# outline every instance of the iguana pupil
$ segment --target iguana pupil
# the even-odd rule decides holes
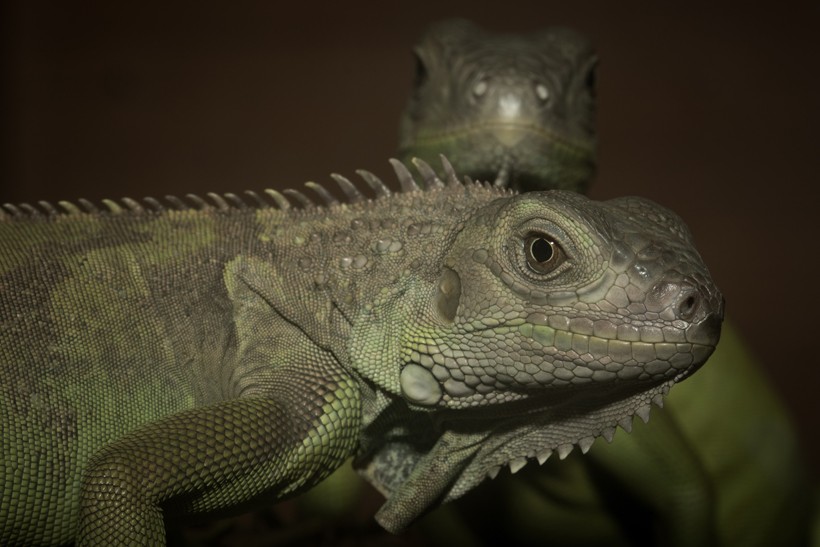
[[[535,270],[540,273],[546,273],[554,269],[559,261],[554,247],[556,243],[542,235],[537,234],[529,237],[527,245],[528,251],[528,261]]]

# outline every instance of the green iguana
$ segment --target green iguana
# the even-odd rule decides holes
[[[549,536],[556,544],[609,544],[652,542],[665,545],[800,545],[808,538],[815,488],[800,454],[796,434],[782,405],[770,388],[757,363],[743,347],[735,329],[727,325],[719,348],[702,373],[673,393],[664,409],[653,413],[653,424],[617,438],[613,444],[594,448],[588,456],[525,471],[526,476],[485,488],[479,501],[461,513],[479,537],[491,537],[505,518],[513,524],[503,529],[505,542]],[[594,165],[594,50],[584,37],[563,29],[520,35],[490,33],[462,19],[434,23],[415,48],[417,81],[401,123],[400,156],[430,159],[443,150],[458,171],[527,190],[558,188],[585,191]],[[489,519],[478,509],[486,499],[504,500]],[[504,104],[520,105],[513,117]]]
[[[108,201],[98,208],[89,202],[11,206],[0,216],[0,420],[0,545],[162,545],[165,519],[188,513],[222,511],[284,498],[319,482],[353,454],[363,475],[388,497],[376,518],[387,530],[398,531],[436,504],[459,497],[503,466],[520,467],[530,458],[542,461],[555,452],[564,458],[577,444],[585,452],[595,439],[640,416],[708,358],[718,340],[724,305],[681,220],[668,210],[638,197],[596,202],[574,193],[558,191],[518,195],[485,184],[461,183],[445,162],[446,184],[422,161],[423,192],[403,164],[393,161],[403,191],[394,194],[371,173],[361,172],[378,197],[369,201],[347,178],[333,176],[348,197],[342,204],[318,184],[307,183],[327,204],[316,205],[300,191],[284,192],[305,208],[293,208],[281,193],[178,198]]]

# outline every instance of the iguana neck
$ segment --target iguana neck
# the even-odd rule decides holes
[[[598,58],[585,38],[568,29],[554,28],[527,35],[491,34],[462,19],[438,22],[428,30],[414,50],[417,61],[416,82],[401,123],[399,157],[406,160],[416,156],[433,164],[440,153],[446,155],[459,172],[521,190],[559,188],[583,191],[595,172],[594,102],[594,73]]]

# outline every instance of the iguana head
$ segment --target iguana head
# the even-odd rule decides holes
[[[596,56],[586,39],[569,29],[554,28],[531,34],[495,34],[487,32],[464,20],[448,20],[432,25],[415,49],[417,67],[414,88],[402,119],[400,134],[400,157],[405,160],[418,157],[432,163],[443,152],[460,172],[469,173],[477,180],[489,180],[525,191],[552,188],[584,190],[595,170],[594,95]]]
[[[465,219],[442,256],[435,281],[419,281],[382,303],[395,311],[373,320],[391,331],[381,346],[357,339],[357,346],[369,346],[369,358],[361,355],[358,369],[395,398],[384,400],[382,415],[368,427],[379,432],[363,442],[364,452],[357,462],[363,474],[389,497],[377,518],[389,530],[399,530],[435,502],[456,498],[507,464],[516,472],[530,457],[542,461],[555,451],[563,458],[576,444],[586,451],[597,436],[611,437],[617,424],[629,428],[634,413],[646,418],[651,401],[658,403],[670,387],[701,367],[718,342],[724,301],[694,247],[688,230],[675,214],[643,198],[623,198],[599,203],[565,190],[507,196],[490,202]]]

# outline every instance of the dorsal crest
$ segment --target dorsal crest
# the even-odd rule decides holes
[[[59,201],[55,205],[47,201],[40,201],[33,205],[28,203],[15,204],[7,203],[0,206],[0,220],[48,217],[59,215],[95,215],[150,214],[168,211],[205,210],[223,211],[274,208],[285,211],[293,209],[309,209],[319,207],[330,207],[344,203],[352,204],[390,196],[393,192],[381,179],[369,171],[357,170],[357,174],[370,189],[374,197],[369,197],[351,180],[337,173],[329,175],[345,196],[341,202],[324,185],[311,181],[303,184],[310,194],[297,189],[276,190],[267,189],[260,193],[248,190],[241,194],[208,192],[204,197],[194,194],[188,194],[182,197],[168,195],[161,199],[146,197],[139,201],[127,197],[117,200],[103,199],[99,205],[82,198],[75,201]],[[467,179],[461,181],[449,161],[442,155],[443,180],[430,165],[419,159],[412,160],[420,177],[420,182],[402,162],[394,159],[390,160],[402,193],[432,191],[450,186],[459,186],[479,184]]]

